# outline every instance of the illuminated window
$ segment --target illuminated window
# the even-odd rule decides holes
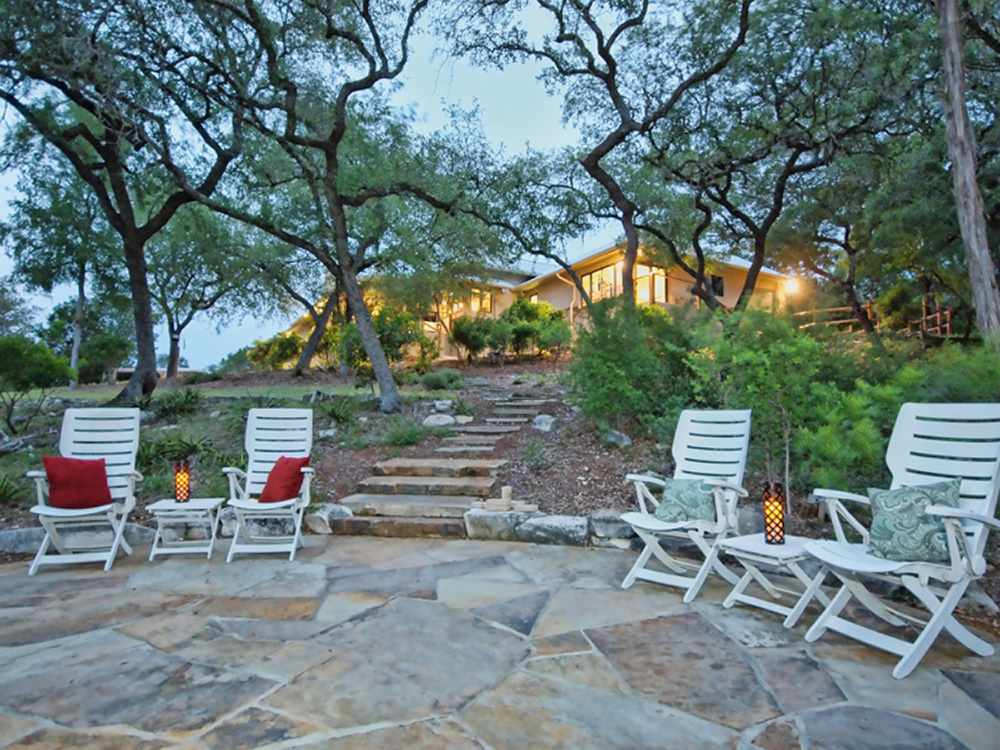
[[[538,298],[538,294],[536,293],[531,295],[530,294],[529,301],[533,304],[538,304],[539,299]]]
[[[482,300],[480,309],[484,312],[492,312],[492,305],[493,293],[487,289],[482,292]]]
[[[470,308],[473,313],[478,313],[480,309],[481,297],[480,299],[481,290],[477,288],[473,287],[471,291],[471,297]]]
[[[667,301],[667,280],[665,272],[661,269],[656,269],[653,278],[653,299],[655,303],[665,304]]]

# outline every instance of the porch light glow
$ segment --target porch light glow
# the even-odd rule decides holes
[[[178,502],[187,502],[190,498],[190,466],[187,460],[175,462],[174,467],[175,499]]]
[[[798,278],[787,278],[784,283],[786,293],[794,294],[799,291],[800,286]]]
[[[784,544],[784,492],[782,484],[765,482],[763,496],[764,530],[765,542],[769,544]]]

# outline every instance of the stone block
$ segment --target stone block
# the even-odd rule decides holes
[[[636,536],[633,527],[621,520],[619,513],[611,510],[600,510],[591,515],[589,519],[592,542],[597,546],[597,539],[607,540],[612,539],[629,539]]]
[[[611,447],[625,448],[631,446],[633,440],[626,434],[616,430],[611,430],[601,436],[601,443],[606,446]]]
[[[436,413],[437,414],[432,414],[425,418],[422,423],[424,427],[444,427],[453,425],[457,422],[452,415]]]
[[[467,538],[474,539],[496,541],[518,541],[517,531],[518,527],[533,517],[545,515],[537,512],[491,511],[475,508],[465,512],[464,517]]]
[[[533,418],[532,425],[534,429],[544,432],[550,432],[553,428],[556,422],[556,418],[550,415],[544,414],[539,414]]]
[[[519,525],[516,530],[516,537],[518,541],[546,544],[555,544],[573,546],[586,546],[588,542],[589,521],[586,516],[543,515],[538,517],[532,518]]]
[[[314,511],[307,514],[304,520],[305,526],[314,533],[319,534],[331,534],[332,530],[330,524],[330,519],[336,519],[352,517],[354,515],[350,508],[343,505],[331,503],[324,503]]]
[[[433,402],[434,411],[441,413],[450,414],[453,408],[454,404],[451,399],[440,399]]]
[[[0,550],[11,553],[22,554],[33,554],[37,552],[44,536],[44,529],[40,526],[32,528],[0,530]]]

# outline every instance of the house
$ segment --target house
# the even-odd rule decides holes
[[[553,308],[563,311],[572,326],[578,326],[586,310],[579,291],[566,270],[558,267],[535,275],[514,271],[494,271],[490,279],[470,284],[470,294],[466,300],[455,300],[450,310],[439,312],[439,320],[424,320],[424,333],[437,343],[443,358],[459,357],[461,352],[447,341],[451,321],[464,315],[497,317],[520,296],[527,296],[533,302],[548,302]],[[636,302],[641,305],[671,306],[702,303],[691,292],[695,279],[679,268],[665,269],[649,264],[641,249],[634,270]],[[622,275],[624,252],[620,244],[580,258],[571,264],[593,302],[621,294],[623,285]],[[751,263],[731,255],[725,262],[713,261],[708,272],[714,292],[724,306],[734,308],[745,281]],[[787,276],[763,267],[759,273],[750,305],[776,311],[784,306]]]

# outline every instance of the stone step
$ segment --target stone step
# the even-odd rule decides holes
[[[494,453],[494,446],[490,445],[455,445],[453,446],[447,446],[434,449],[436,453],[447,454],[478,453]]]
[[[442,438],[442,441],[450,444],[473,445],[494,445],[498,442],[503,439],[503,435],[486,435],[466,434],[468,435],[454,436]]]
[[[493,401],[493,406],[497,408],[512,407],[538,407],[555,402],[555,399],[533,399],[525,398],[523,399],[507,399],[500,401]]]
[[[507,460],[497,459],[395,458],[377,463],[372,470],[376,476],[427,476],[442,477],[495,476],[499,468],[505,464]]]
[[[497,408],[493,410],[492,415],[497,416],[534,416],[539,414],[541,410],[538,408]]]
[[[393,494],[436,495],[472,495],[480,497],[487,497],[495,481],[495,477],[437,477],[415,476],[373,476],[362,481],[356,487],[359,493],[388,495]]]
[[[523,424],[530,421],[528,417],[498,416],[489,416],[484,419],[489,424],[496,424],[500,425],[509,424]]]
[[[466,425],[462,426],[456,426],[451,428],[452,432],[467,434],[492,435],[499,435],[516,432],[520,431],[521,427],[517,426],[491,425]]]
[[[406,518],[375,516],[356,516],[348,518],[330,519],[331,534],[360,535],[387,537],[420,538],[424,537],[441,538],[464,538],[466,534],[464,520],[460,518]]]
[[[485,378],[473,376],[468,377],[463,377],[463,381],[467,386],[480,387],[488,388],[493,386],[492,382]]]
[[[464,495],[377,494],[355,493],[340,500],[340,504],[349,507],[356,516],[385,516],[415,518],[461,518],[472,506],[473,502],[480,500],[478,496]]]

